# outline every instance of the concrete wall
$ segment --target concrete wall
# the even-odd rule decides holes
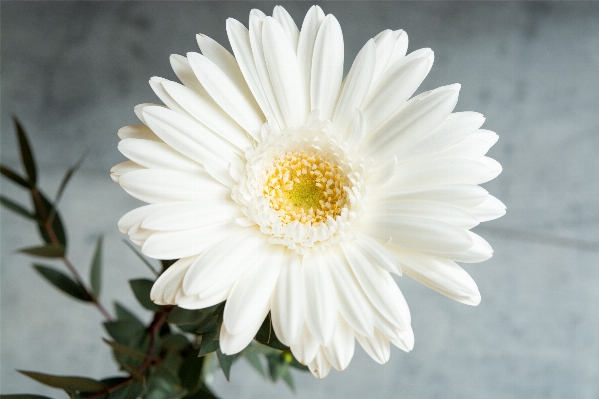
[[[223,398],[566,398],[594,398],[599,397],[599,202],[599,4],[590,2],[561,3],[335,2],[320,5],[339,19],[345,35],[346,71],[362,44],[385,28],[404,28],[410,36],[410,50],[430,46],[436,53],[435,65],[421,90],[457,82],[463,85],[457,110],[476,110],[487,116],[486,128],[497,132],[501,138],[489,155],[501,162],[505,172],[485,187],[508,205],[508,216],[476,229],[494,245],[495,257],[482,264],[465,266],[478,283],[483,299],[475,309],[449,300],[404,277],[398,280],[412,311],[417,346],[409,355],[393,349],[389,364],[380,367],[359,350],[345,373],[333,371],[324,382],[309,375],[296,373],[298,392],[294,397],[283,384],[269,385],[241,362],[233,367],[231,384],[218,374],[214,387]],[[137,122],[132,110],[137,103],[157,101],[146,81],[152,76],[176,79],[169,65],[168,55],[197,51],[195,33],[203,33],[226,44],[225,19],[230,16],[246,23],[251,7],[270,13],[275,3],[225,2],[1,2],[1,156],[4,163],[18,168],[17,151],[9,114],[16,113],[29,131],[40,166],[42,186],[53,195],[63,172],[87,149],[92,151],[61,201],[75,265],[86,275],[96,236],[105,235],[105,303],[119,298],[143,315],[126,286],[129,278],[151,275],[124,245],[115,227],[118,217],[139,204],[109,180],[108,169],[124,159],[117,150],[117,128]],[[68,299],[47,285],[31,268],[31,259],[13,252],[18,247],[37,244],[34,227],[2,209],[1,218],[1,393],[30,392],[62,397],[61,393],[41,386],[14,371],[20,369],[101,377],[116,374],[108,348],[101,341],[100,316],[91,308]],[[283,3],[299,24],[311,3]],[[2,180],[2,195],[25,199],[18,189]]]

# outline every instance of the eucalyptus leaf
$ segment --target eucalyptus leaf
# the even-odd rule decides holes
[[[108,388],[104,384],[96,380],[82,377],[68,376],[58,376],[29,371],[17,370],[19,372],[45,385],[72,391],[87,392],[98,392]]]
[[[16,172],[7,166],[5,165],[0,165],[0,173],[15,183],[25,188],[30,188],[31,186],[29,182],[22,177]]]
[[[102,237],[99,237],[96,246],[92,260],[90,271],[90,283],[93,295],[96,299],[99,297],[101,289],[102,261],[102,247],[103,241]]]
[[[160,307],[152,302],[150,298],[150,292],[154,282],[150,280],[146,279],[134,279],[129,281],[131,288],[136,298],[141,305],[148,310],[155,311],[160,309]]]
[[[60,271],[48,266],[38,264],[34,264],[34,268],[49,282],[63,292],[79,300],[86,302],[91,302],[92,299],[86,290],[78,284],[67,275]]]
[[[6,197],[2,196],[0,196],[0,204],[4,206],[8,209],[26,218],[33,220],[35,220],[35,215],[20,205]]]
[[[184,335],[180,334],[170,334],[161,338],[161,345],[162,349],[166,350],[181,351],[190,346],[190,342]]]
[[[149,262],[129,241],[125,240],[122,241],[137,255],[137,256],[157,277],[159,274],[158,272]]]
[[[49,244],[55,243],[47,231],[45,223],[49,223],[51,228],[55,235],[56,240],[66,249],[67,245],[66,234],[60,215],[53,205],[43,193],[39,192],[36,188],[31,188],[31,197],[35,210],[36,217],[40,223],[38,225],[39,232],[45,242]],[[46,221],[52,216],[51,220],[48,222]],[[39,197],[39,201],[35,199]]]
[[[217,355],[219,362],[220,365],[227,380],[228,381],[230,381],[230,373],[231,367],[235,359],[236,359],[237,355],[226,355],[222,353],[220,349],[217,350]]]
[[[15,116],[13,116],[13,121],[19,144],[21,159],[23,165],[27,174],[29,181],[35,184],[37,180],[37,172],[34,157],[25,131],[21,124]]]
[[[258,353],[251,351],[247,351],[249,352],[244,352],[243,354],[252,367],[260,374],[264,377],[268,376],[267,375],[262,361]]]
[[[132,382],[110,393],[109,399],[125,399],[138,398],[143,391],[143,387],[139,382],[132,381]]]
[[[116,353],[140,359],[148,358],[146,354],[140,351],[125,345],[113,341],[109,341],[105,339],[102,340],[110,346]]]
[[[58,189],[55,197],[54,204],[56,206],[60,200],[65,189],[70,180],[76,171],[79,169],[83,162],[89,151],[86,151],[74,165],[68,169],[62,179]]]
[[[286,383],[291,390],[295,392],[295,386],[292,374],[291,375],[290,369],[288,366],[281,371],[280,378]]]
[[[146,327],[140,319],[133,313],[120,303],[115,302],[114,306],[116,315],[119,320],[129,321],[143,329]]]
[[[49,245],[45,245],[41,246],[24,248],[18,251],[24,253],[31,255],[40,257],[53,258],[59,258],[64,256],[65,252],[65,248],[60,245]]]
[[[120,319],[116,321],[105,322],[103,325],[110,336],[116,341],[121,344],[137,348],[141,345],[146,334],[146,330],[142,323],[141,327],[137,322],[130,320],[122,320]]]
[[[185,357],[181,366],[179,370],[179,377],[181,381],[183,387],[187,389],[188,391],[193,392],[199,388],[202,383],[201,376],[201,372],[204,362],[204,358],[195,356],[195,352],[189,352],[189,356]]]
[[[209,332],[201,336],[201,341],[198,356],[203,356],[208,354],[214,352],[219,349],[219,343],[218,336],[216,332]]]

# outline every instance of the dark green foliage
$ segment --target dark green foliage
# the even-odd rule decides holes
[[[64,246],[57,245],[53,245],[45,245],[41,246],[24,248],[19,250],[20,252],[34,256],[40,257],[53,258],[59,258],[64,256],[65,252]]]
[[[101,382],[88,378],[69,376],[58,376],[28,371],[19,370],[19,372],[45,385],[63,389],[68,392],[98,392],[108,388]]]
[[[27,181],[16,172],[10,168],[4,165],[0,165],[0,173],[7,178],[17,184],[25,188],[29,189],[31,186]]]
[[[216,353],[219,361],[219,363],[228,382],[230,379],[230,370],[233,363],[237,356],[235,355],[226,355],[222,353],[220,349],[218,349]]]
[[[62,272],[51,267],[43,265],[35,264],[34,267],[47,281],[63,292],[79,300],[87,302],[91,302],[92,300],[87,291],[68,276]]]
[[[0,204],[4,206],[8,209],[26,218],[33,220],[35,220],[35,215],[20,205],[9,199],[3,196],[0,196]]]
[[[258,332],[255,338],[258,342],[276,349],[283,350],[290,350],[287,346],[281,343],[274,332],[271,322],[270,312],[265,319]]]
[[[150,298],[150,292],[154,282],[150,280],[146,279],[134,279],[129,281],[132,290],[136,298],[141,305],[146,309],[153,311],[160,309],[160,307],[152,302]]]
[[[101,288],[102,259],[102,245],[103,241],[101,236],[97,242],[92,261],[90,269],[90,283],[92,291],[94,298],[98,298],[100,294]]]
[[[28,177],[29,182],[33,185],[35,185],[37,181],[37,172],[33,154],[26,134],[22,126],[16,117],[13,116],[13,122],[15,126],[16,135],[19,143],[21,160]]]

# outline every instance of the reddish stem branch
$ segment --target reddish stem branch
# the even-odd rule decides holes
[[[53,228],[52,223],[52,218],[50,219],[46,214],[44,205],[40,194],[36,187],[34,186],[29,188],[39,213],[41,224],[50,239],[51,243],[54,245],[61,245]],[[94,295],[90,291],[84,283],[83,280],[73,265],[67,257],[64,254],[61,259],[73,277],[76,282],[88,295],[92,300],[92,302],[104,317],[109,321],[113,321],[114,319],[106,309]]]
[[[150,334],[150,341],[146,353],[146,357],[141,366],[137,369],[137,373],[142,374],[147,370],[150,365],[154,363],[153,353],[155,348],[156,338],[161,328],[166,321],[168,315],[173,308],[173,306],[164,306],[154,314],[154,317],[148,329],[148,333]],[[97,399],[106,396],[115,391],[133,382],[135,377],[129,376],[118,384],[86,397],[86,399]]]

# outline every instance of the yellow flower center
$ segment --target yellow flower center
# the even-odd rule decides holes
[[[285,155],[275,159],[271,173],[267,177],[263,192],[264,196],[269,199],[270,207],[276,210],[284,225],[295,221],[305,224],[309,222],[313,225],[326,221],[328,215],[334,218],[339,215],[346,202],[346,195],[343,188],[345,175],[339,166],[324,159],[315,152],[297,151],[289,151]]]

